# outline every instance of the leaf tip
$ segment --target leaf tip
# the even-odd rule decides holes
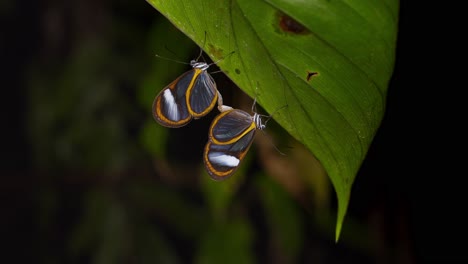
[[[342,221],[338,222],[337,223],[337,224],[335,232],[335,244],[337,244],[340,236],[342,225]]]
[[[349,201],[350,190],[346,188],[346,190],[341,192],[337,192],[338,200],[338,210],[336,226],[335,233],[335,243],[337,243],[339,239],[342,229],[343,222],[346,214]]]

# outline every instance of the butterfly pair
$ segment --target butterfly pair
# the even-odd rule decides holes
[[[154,119],[163,126],[174,128],[181,127],[187,124],[193,119],[198,119],[208,114],[218,102],[218,108],[221,113],[213,120],[209,130],[209,138],[204,151],[204,161],[205,167],[212,178],[216,180],[226,179],[234,173],[245,156],[253,141],[256,130],[263,130],[266,126],[262,123],[261,116],[255,112],[253,116],[244,111],[223,105],[222,97],[218,90],[212,77],[208,74],[207,70],[211,64],[192,60],[190,63],[192,70],[188,71],[180,76],[161,91],[154,100],[152,110]]]

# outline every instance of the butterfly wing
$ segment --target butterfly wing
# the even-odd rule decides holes
[[[241,110],[234,109],[229,111],[219,114],[214,120],[210,128],[209,140],[204,151],[204,159],[205,167],[212,178],[216,180],[222,180],[226,179],[234,173],[247,153],[253,141],[256,130],[255,124],[249,114]]]
[[[179,77],[162,90],[156,97],[153,103],[153,116],[155,120],[163,126],[175,128],[183,126],[190,122],[192,118],[187,107],[186,96],[187,90],[196,76],[196,68],[185,73]]]
[[[197,119],[203,117],[211,111],[215,105],[218,97],[216,85],[214,81],[210,75],[204,70],[196,69],[199,73],[196,77],[192,86],[188,89],[187,94],[187,103],[189,112],[193,117]]]

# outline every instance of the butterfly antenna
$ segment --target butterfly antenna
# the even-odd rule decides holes
[[[254,101],[252,105],[252,110],[251,108],[252,113],[257,113],[256,108],[256,98],[255,96]]]
[[[204,61],[206,61],[205,58],[204,59],[202,52],[203,54],[203,49],[205,45],[207,36],[207,32],[205,30],[204,35],[204,39],[202,47],[200,47],[200,52],[197,58],[196,57],[196,61],[199,61],[200,58],[203,58]]]
[[[216,61],[211,63],[210,65],[219,63],[221,61],[227,58],[236,52],[234,51],[231,52],[224,57]]]
[[[166,60],[175,62],[188,65],[189,63],[177,60],[162,56],[158,54],[155,54],[156,57]]]
[[[267,116],[267,120],[265,121],[265,125],[271,120],[274,114],[275,114],[280,110],[287,107],[289,105],[285,105],[275,110],[271,115]]]
[[[280,155],[285,156],[286,156],[286,154],[280,151],[275,145],[273,141],[272,137],[263,130],[261,130],[267,138],[268,138],[269,142]]]
[[[217,70],[219,71],[210,72],[211,75],[216,74],[224,71],[221,70]],[[211,64],[210,63],[210,65],[211,65]]]
[[[225,59],[229,56],[235,53],[235,51],[230,52],[229,54],[222,58],[216,61],[209,64],[210,67],[211,65],[216,64]],[[217,70],[219,71],[210,72],[210,74],[214,74],[219,73],[224,71],[220,70]]]

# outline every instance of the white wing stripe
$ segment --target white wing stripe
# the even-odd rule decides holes
[[[179,121],[180,120],[180,116],[179,112],[178,107],[172,94],[170,90],[171,89],[166,89],[163,95],[165,100],[164,100],[167,105],[168,113],[168,118],[171,120],[175,121]]]
[[[239,165],[239,159],[233,156],[222,154],[224,153],[217,152],[213,152],[208,154],[208,158],[211,163],[221,166],[231,167],[235,167]]]

